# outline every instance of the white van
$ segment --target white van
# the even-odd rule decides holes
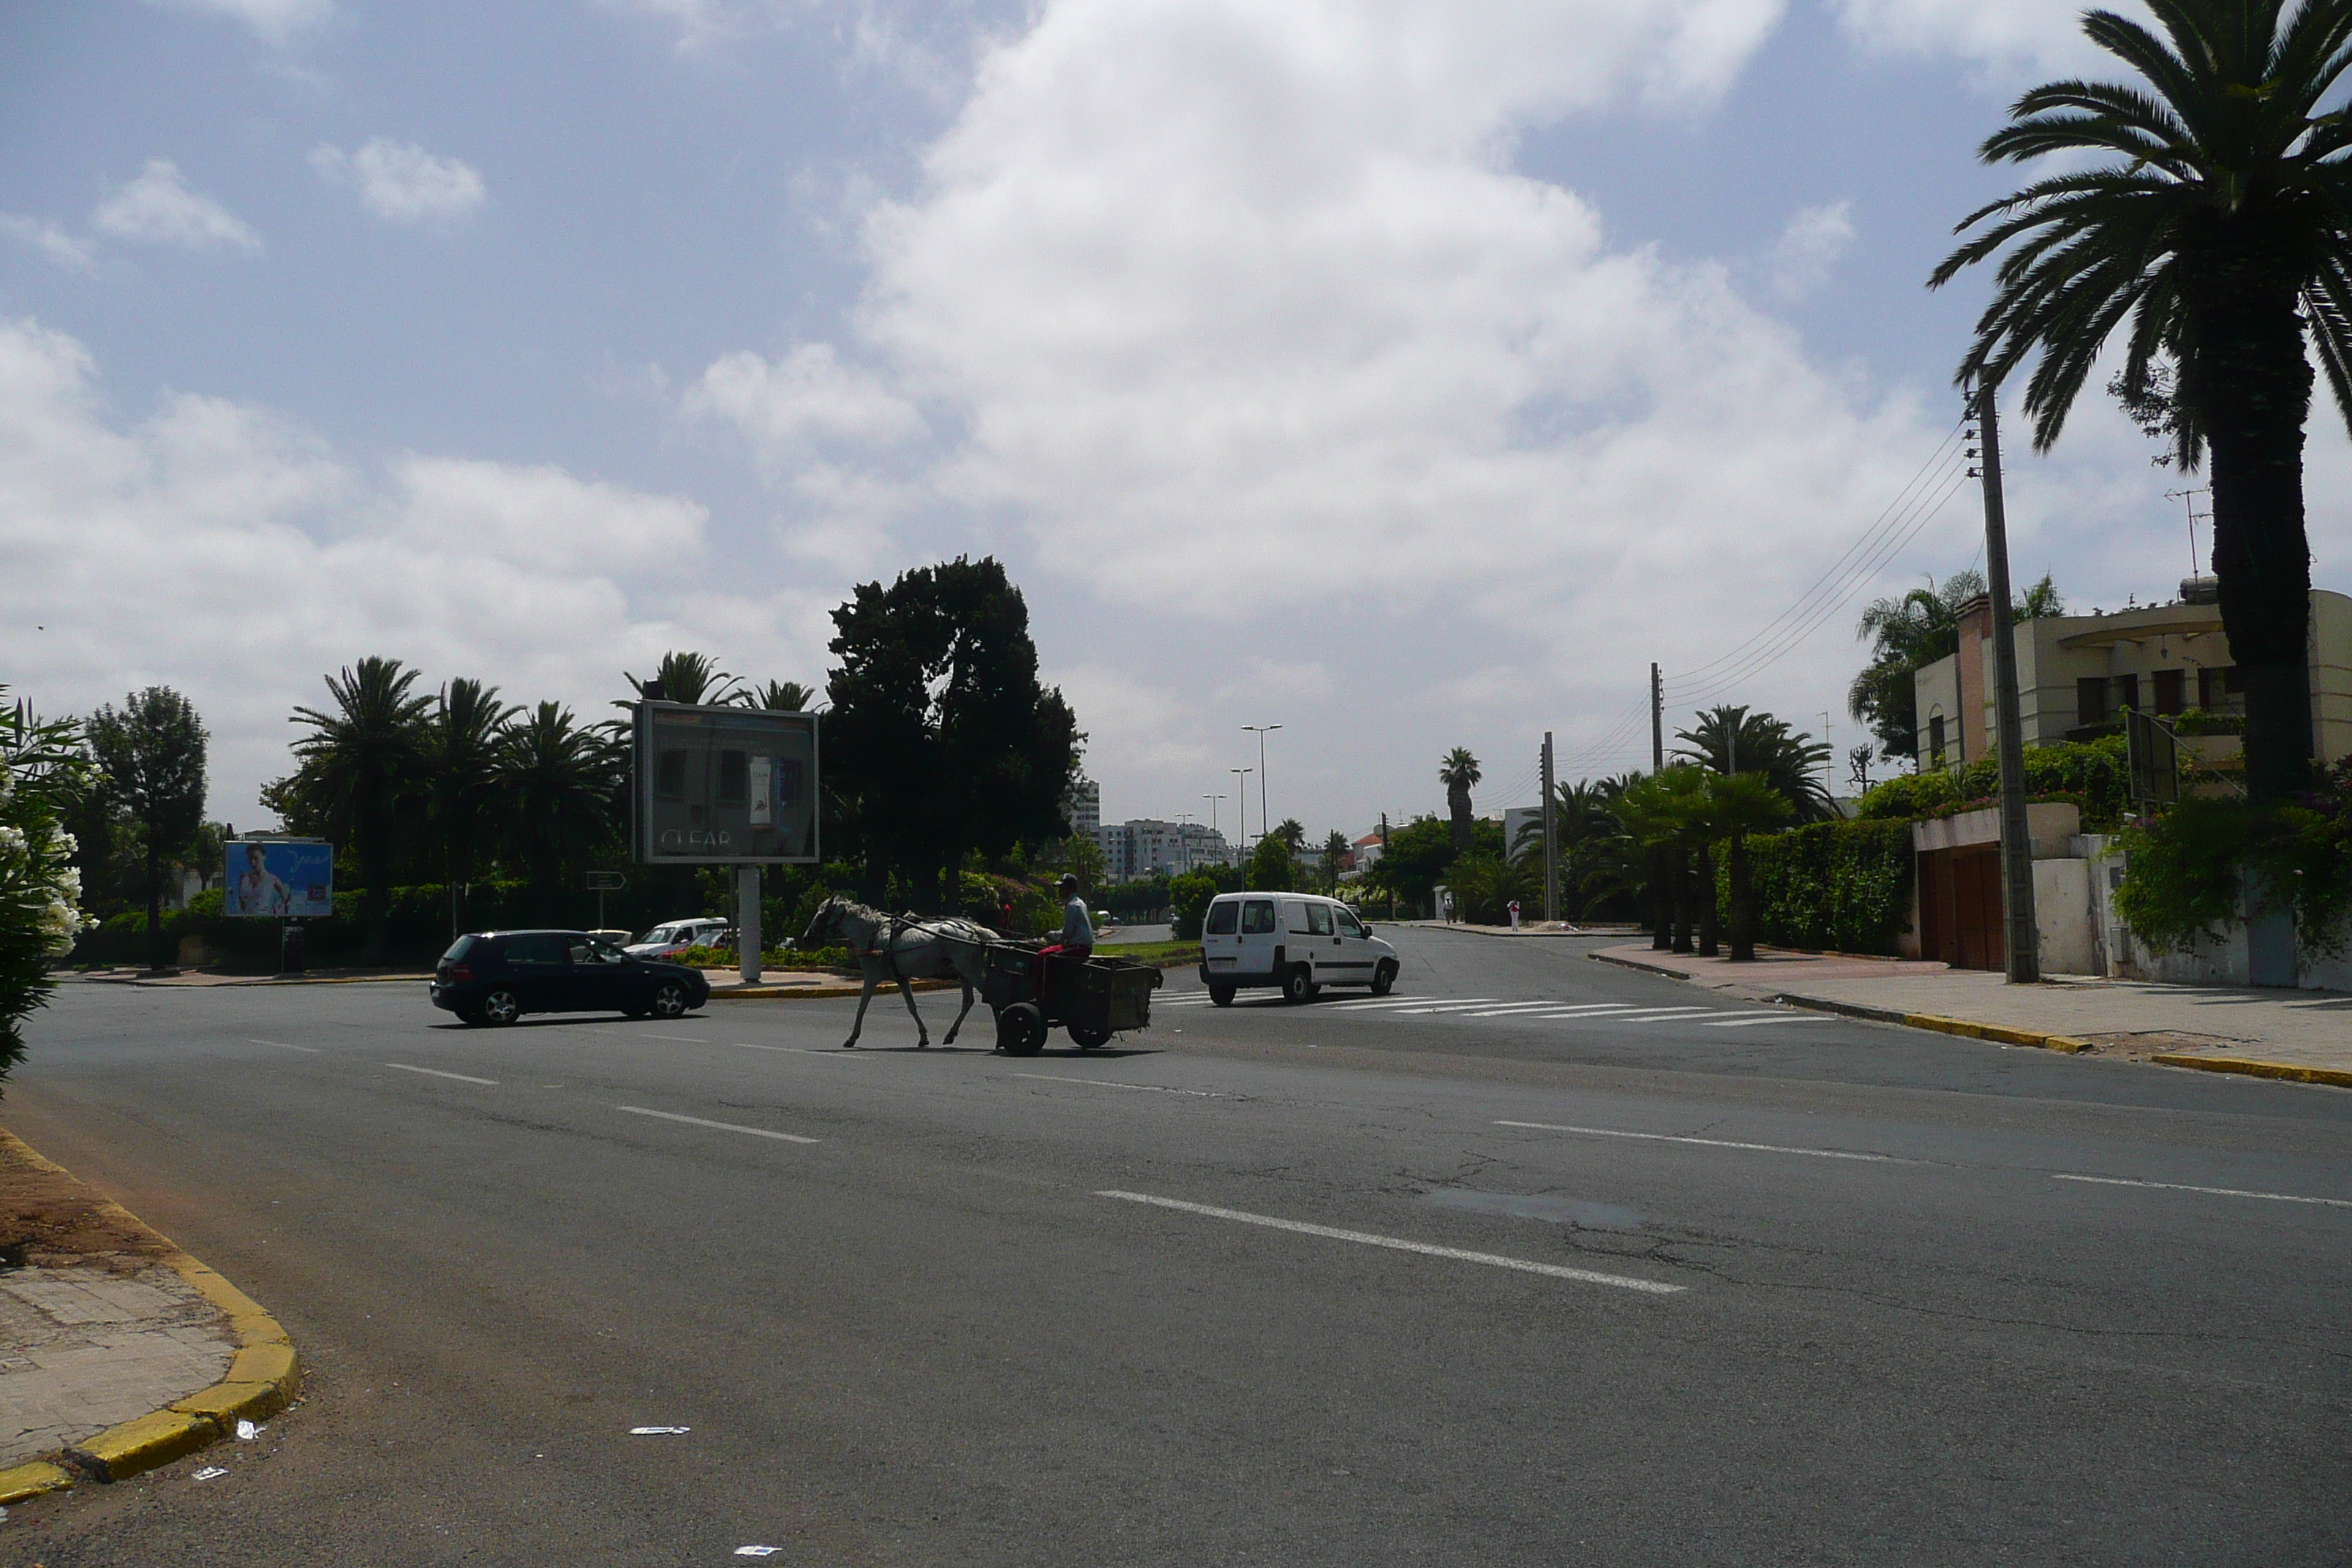
[[[1352,909],[1338,900],[1311,894],[1248,892],[1218,895],[1204,914],[1201,977],[1216,1006],[1229,1005],[1241,987],[1279,987],[1289,1003],[1312,999],[1324,985],[1363,985],[1376,995],[1388,994],[1401,968],[1393,947],[1373,935]]]

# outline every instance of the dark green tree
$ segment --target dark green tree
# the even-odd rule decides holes
[[[125,811],[135,828],[145,860],[150,965],[160,970],[170,961],[162,919],[163,867],[192,847],[202,826],[206,791],[207,733],[188,699],[170,688],[156,686],[128,696],[121,711],[103,704],[87,721],[88,736],[110,799]]]
[[[97,787],[81,726],[71,721],[41,721],[23,700],[0,706],[0,1080],[5,1079],[24,1055],[23,1020],[46,1003],[55,988],[49,967],[70,950],[80,923],[75,875],[60,823],[79,800]]]
[[[505,727],[495,770],[499,805],[511,850],[527,868],[541,920],[558,920],[568,870],[584,866],[588,857],[610,837],[614,774],[624,764],[613,741],[601,731],[577,725],[570,709],[552,701],[543,701]]]
[[[1435,887],[1441,884],[1456,855],[1448,821],[1432,815],[1424,815],[1391,829],[1387,848],[1367,875],[1368,886],[1395,896],[1415,913],[1428,912]]]
[[[740,678],[719,669],[715,659],[698,652],[674,650],[664,655],[654,675],[642,680],[624,671],[625,678],[635,692],[637,700],[675,702],[694,705],[715,705],[736,701],[749,701],[751,694],[743,689]],[[628,700],[614,704],[625,708],[634,705]]]
[[[809,711],[816,694],[812,688],[796,682],[770,680],[751,694],[751,706],[771,711],[793,712]]]
[[[1748,853],[1748,837],[1780,827],[1793,815],[1788,801],[1758,773],[1745,773],[1730,776],[1712,774],[1707,779],[1711,829],[1725,842],[1731,920],[1729,955],[1731,962],[1754,961],[1757,917]]]
[[[1352,857],[1352,847],[1347,835],[1341,830],[1334,828],[1328,832],[1319,853],[1320,869],[1326,893],[1335,895],[1339,877],[1348,867]]]
[[[862,584],[833,616],[838,634],[829,647],[840,663],[830,677],[824,757],[834,787],[849,798],[864,840],[870,895],[885,897],[892,872],[919,908],[934,910],[967,854],[1001,858],[1020,843],[1041,844],[1069,837],[1063,803],[1077,765],[1081,733],[1060,691],[1041,685],[1024,600],[997,561],[961,559],[905,573],[886,589],[880,583]]]
[[[2032,361],[2023,404],[2038,450],[2052,447],[2108,339],[2124,330],[2122,387],[2144,403],[2170,369],[2168,428],[2184,466],[2210,458],[2214,567],[2231,656],[2245,675],[2247,784],[2257,809],[2285,803],[2305,784],[2313,747],[2307,652],[2310,584],[2302,458],[2316,357],[2348,426],[2352,417],[2352,128],[2336,90],[2352,61],[2352,0],[2149,0],[2159,32],[2104,10],[2084,15],[2084,34],[2140,79],[2127,85],[2066,79],[2026,91],[1979,151],[1987,163],[2059,158],[2063,169],[1966,216],[1958,229],[1975,232],[1934,271],[1931,288],[2007,250],[1958,377],[1996,386]]]
[[[335,831],[347,833],[361,871],[364,932],[363,962],[375,965],[388,961],[388,900],[396,811],[418,786],[431,698],[411,693],[417,675],[396,660],[371,656],[325,680],[334,705],[331,711],[297,707],[290,721],[310,730],[292,746],[299,764],[290,792]]]
[[[1479,762],[1467,748],[1456,746],[1442,759],[1437,776],[1446,788],[1452,843],[1456,855],[1469,849],[1471,840],[1472,791],[1483,779]]]
[[[1277,834],[1266,834],[1262,837],[1248,863],[1245,886],[1251,890],[1287,891],[1296,889],[1296,861],[1293,852]]]
[[[507,724],[519,709],[499,702],[498,688],[460,677],[445,685],[425,723],[420,759],[432,825],[442,847],[450,891],[453,936],[466,930],[466,886],[473,879],[485,819],[497,805],[501,788],[499,773]]]
[[[1802,821],[1824,820],[1833,814],[1822,771],[1832,753],[1831,748],[1772,715],[1737,705],[1721,705],[1697,714],[1695,728],[1675,731],[1683,744],[1675,753],[1718,774],[1760,772],[1770,785],[1790,803]]]

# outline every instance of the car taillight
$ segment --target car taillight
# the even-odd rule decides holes
[[[469,966],[461,963],[451,965],[447,972],[448,978],[454,981],[467,981],[472,979],[473,975]]]

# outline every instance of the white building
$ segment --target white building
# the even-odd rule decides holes
[[[1124,881],[1161,874],[1179,875],[1208,866],[1235,864],[1234,853],[1221,833],[1202,825],[1150,819],[1137,819],[1100,827],[1096,835],[1102,850],[1108,880]]]
[[[1081,775],[1073,780],[1064,801],[1065,812],[1070,823],[1072,837],[1100,839],[1100,789],[1098,784]]]

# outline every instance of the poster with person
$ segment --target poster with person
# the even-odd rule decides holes
[[[264,918],[326,917],[332,914],[333,846],[320,841],[282,840],[236,840],[226,845],[224,914]]]

